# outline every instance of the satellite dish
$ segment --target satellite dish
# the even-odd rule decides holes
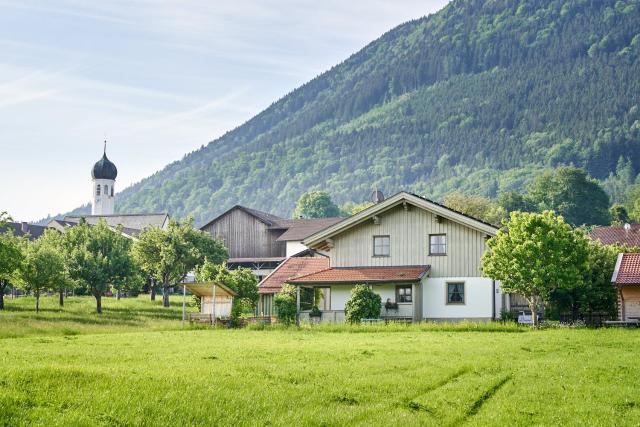
[[[372,193],[372,202],[375,204],[377,204],[385,200],[384,196],[382,192],[382,191],[375,189]]]
[[[631,225],[629,223],[625,223],[623,227],[626,232],[627,232],[631,229]]]

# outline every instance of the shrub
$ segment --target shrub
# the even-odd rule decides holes
[[[294,323],[296,319],[297,310],[296,301],[296,289],[293,285],[285,284],[279,293],[274,296],[274,306],[280,323],[287,325]]]
[[[347,321],[351,323],[360,323],[360,320],[364,318],[380,318],[381,300],[381,296],[372,291],[367,285],[357,285],[352,289],[350,298],[347,302],[345,308],[345,316]]]

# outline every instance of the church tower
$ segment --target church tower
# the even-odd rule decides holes
[[[114,213],[114,197],[115,191],[114,186],[117,175],[117,167],[106,157],[106,140],[105,143],[103,157],[93,166],[92,173],[92,188],[93,192],[92,203],[92,215],[110,215]]]

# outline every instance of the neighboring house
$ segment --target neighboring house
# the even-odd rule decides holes
[[[498,229],[492,225],[450,209],[442,205],[410,193],[401,192],[371,207],[308,237],[302,243],[309,248],[326,253],[330,258],[330,265],[321,271],[287,280],[298,287],[298,305],[302,294],[320,287],[324,296],[322,303],[323,319],[331,321],[344,319],[345,302],[349,299],[352,287],[359,283],[369,285],[382,296],[381,316],[419,321],[423,319],[442,320],[476,319],[482,320],[495,318],[501,307],[502,296],[495,281],[480,275],[480,260],[486,248],[485,241],[496,234]],[[397,303],[397,309],[386,310],[384,306],[388,301],[392,307]],[[308,311],[301,310],[299,318],[308,318]]]
[[[36,240],[43,234],[47,227],[43,226],[30,224],[26,222],[8,222],[0,227],[0,234],[11,231],[14,236],[19,237],[26,237],[30,240]]]
[[[275,314],[273,306],[273,296],[280,291],[283,285],[293,278],[306,275],[327,269],[329,266],[329,259],[325,256],[319,255],[313,256],[289,257],[259,283],[258,288],[259,295],[258,314],[262,316],[272,316]]]
[[[278,265],[288,257],[308,249],[301,243],[304,238],[330,225],[337,223],[341,218],[305,219],[286,219],[264,212],[242,206],[236,205],[204,225],[201,229],[222,240],[229,252],[228,268],[233,269],[243,267],[252,269],[260,281],[274,270]]]
[[[612,244],[626,245],[632,247],[640,247],[640,224],[625,224],[622,226],[617,226],[599,227],[595,228],[591,231],[590,236],[592,239],[600,241],[603,245],[614,245]]]
[[[53,219],[46,226],[52,228],[64,233],[67,228],[77,225],[83,219],[90,225],[96,225],[101,220],[105,220],[108,226],[115,230],[117,227],[122,226],[122,233],[126,236],[132,238],[136,238],[143,229],[150,226],[156,226],[160,228],[166,228],[169,222],[169,215],[165,213],[160,213],[156,214],[122,214],[100,215],[67,215],[61,220]]]
[[[618,308],[619,320],[624,321],[640,320],[640,253],[620,253],[618,257],[613,275],[611,280],[616,286],[618,290]]]

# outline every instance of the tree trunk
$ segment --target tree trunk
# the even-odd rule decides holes
[[[99,294],[95,295],[96,301],[96,310],[98,314],[102,314],[102,307],[101,300],[101,296],[102,295]]]
[[[59,292],[59,306],[62,307],[64,306],[64,296],[65,290],[61,289]]]
[[[117,300],[119,301],[121,298],[121,292],[119,288],[117,291]]]
[[[150,295],[151,301],[155,301],[156,297],[156,290],[155,283],[155,279],[151,279],[150,284]]]
[[[169,301],[169,291],[168,293],[169,286],[168,284],[164,284],[163,287],[163,305],[164,307],[168,307],[170,306]]]
[[[539,326],[538,315],[538,299],[535,295],[527,299],[528,304],[532,314],[532,319],[533,327],[536,328]]]
[[[1,280],[0,281],[0,310],[4,310],[4,293],[6,286],[6,285],[5,281]]]
[[[39,301],[40,293],[38,292],[35,293],[36,301],[36,313],[40,312],[39,311]]]

